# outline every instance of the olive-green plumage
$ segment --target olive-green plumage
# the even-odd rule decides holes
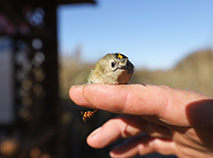
[[[126,56],[119,53],[115,53],[113,54],[108,54],[106,55],[97,62],[94,69],[92,70],[88,78],[88,82],[89,84],[96,83],[115,84],[125,84],[129,82],[134,71],[134,67],[132,63],[130,62]]]
[[[92,70],[88,78],[88,83],[91,84],[97,83],[112,84],[127,84],[131,78],[131,75],[132,77],[134,71],[134,67],[133,65],[128,59],[125,55],[119,53],[115,53],[113,54],[108,54],[106,55],[97,62],[94,69]],[[91,111],[82,112],[82,118],[85,123],[86,121],[86,120],[92,117],[98,110],[99,109],[95,109],[97,110]]]

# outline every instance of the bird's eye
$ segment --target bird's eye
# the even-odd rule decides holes
[[[111,62],[111,67],[114,68],[115,66],[115,62]]]

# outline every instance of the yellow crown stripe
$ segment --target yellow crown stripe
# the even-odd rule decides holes
[[[122,56],[119,52],[117,58],[122,59],[123,59],[123,54]]]

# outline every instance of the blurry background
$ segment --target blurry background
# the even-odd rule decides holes
[[[109,119],[117,115],[101,111],[85,124],[81,118],[81,111],[87,109],[76,106],[69,98],[68,93],[70,86],[77,84],[85,84],[91,68],[93,68],[96,61],[107,53],[119,52],[125,54],[135,66],[136,70],[131,83],[159,84],[167,85],[172,87],[193,90],[213,97],[213,83],[210,78],[213,74],[213,0],[190,0],[186,1],[154,0],[121,0],[71,0],[33,0],[29,1],[25,0],[15,1],[11,0],[5,1],[0,0],[0,122],[0,157],[41,158],[49,158],[108,157],[108,153],[116,143],[104,149],[92,149],[86,144],[85,139],[89,133]],[[145,157],[162,157],[159,155],[150,155]]]

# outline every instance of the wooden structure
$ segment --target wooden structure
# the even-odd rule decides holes
[[[13,100],[13,119],[8,123],[4,124],[0,124],[0,137],[0,156],[6,154],[21,158],[30,157],[45,153],[50,157],[62,157],[60,143],[60,117],[59,98],[58,93],[59,89],[58,80],[58,70],[57,37],[57,7],[62,4],[90,3],[95,4],[95,0],[21,0],[17,1],[11,0],[0,0],[0,38],[5,37],[10,41],[12,53],[12,82],[11,82],[13,89],[11,97]],[[3,143],[7,141],[9,137],[9,148],[6,148],[6,153],[5,151]],[[16,141],[16,139],[22,139],[22,141]]]

